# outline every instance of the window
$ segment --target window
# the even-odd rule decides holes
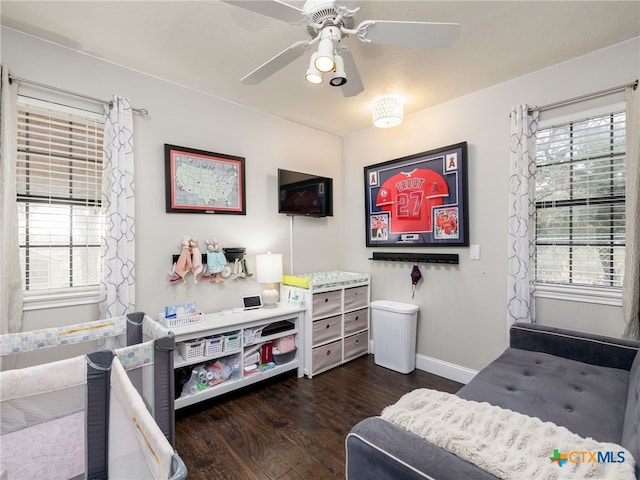
[[[540,129],[537,136],[535,188],[536,230],[535,252],[537,285],[544,290],[545,286],[568,286],[586,289],[608,290],[619,297],[623,281],[625,246],[625,156],[626,150],[625,123],[626,115],[622,110]]]
[[[101,206],[102,154],[104,119],[97,114],[19,96],[18,107],[17,148],[17,194],[19,225],[20,258],[26,309],[57,305],[95,302],[98,298],[101,275],[100,259],[103,218]]]

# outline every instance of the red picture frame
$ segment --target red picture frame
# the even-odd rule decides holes
[[[246,215],[245,170],[245,159],[241,157],[166,144],[165,146],[166,213],[209,213]]]

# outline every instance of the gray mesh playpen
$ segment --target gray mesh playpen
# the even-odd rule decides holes
[[[45,478],[132,478],[186,479],[186,468],[173,448],[175,438],[174,417],[173,351],[175,343],[172,333],[141,313],[126,316],[67,326],[0,336],[0,357],[3,361],[3,370],[0,374],[0,479]],[[69,345],[83,344],[89,350],[106,341],[106,346],[115,347],[113,352],[105,350],[38,365],[29,365],[22,356],[45,349],[61,349]],[[10,368],[26,364],[25,368]]]

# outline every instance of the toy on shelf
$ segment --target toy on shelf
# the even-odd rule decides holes
[[[207,240],[206,242],[207,248],[207,276],[211,282],[219,283],[223,283],[224,281],[221,273],[227,264],[227,260],[224,254],[219,251],[219,247],[216,240],[211,241]]]
[[[189,245],[191,252],[191,263],[192,261],[191,271],[194,276],[194,283],[197,283],[198,278],[203,271],[204,267],[203,266],[202,255],[200,250],[198,246],[198,240],[192,237],[189,241]]]

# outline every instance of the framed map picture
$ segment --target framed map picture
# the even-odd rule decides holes
[[[165,144],[166,211],[170,213],[214,213],[246,215],[245,199],[245,158]]]
[[[380,246],[469,246],[467,158],[467,143],[458,144],[364,167],[366,243],[367,247]]]

